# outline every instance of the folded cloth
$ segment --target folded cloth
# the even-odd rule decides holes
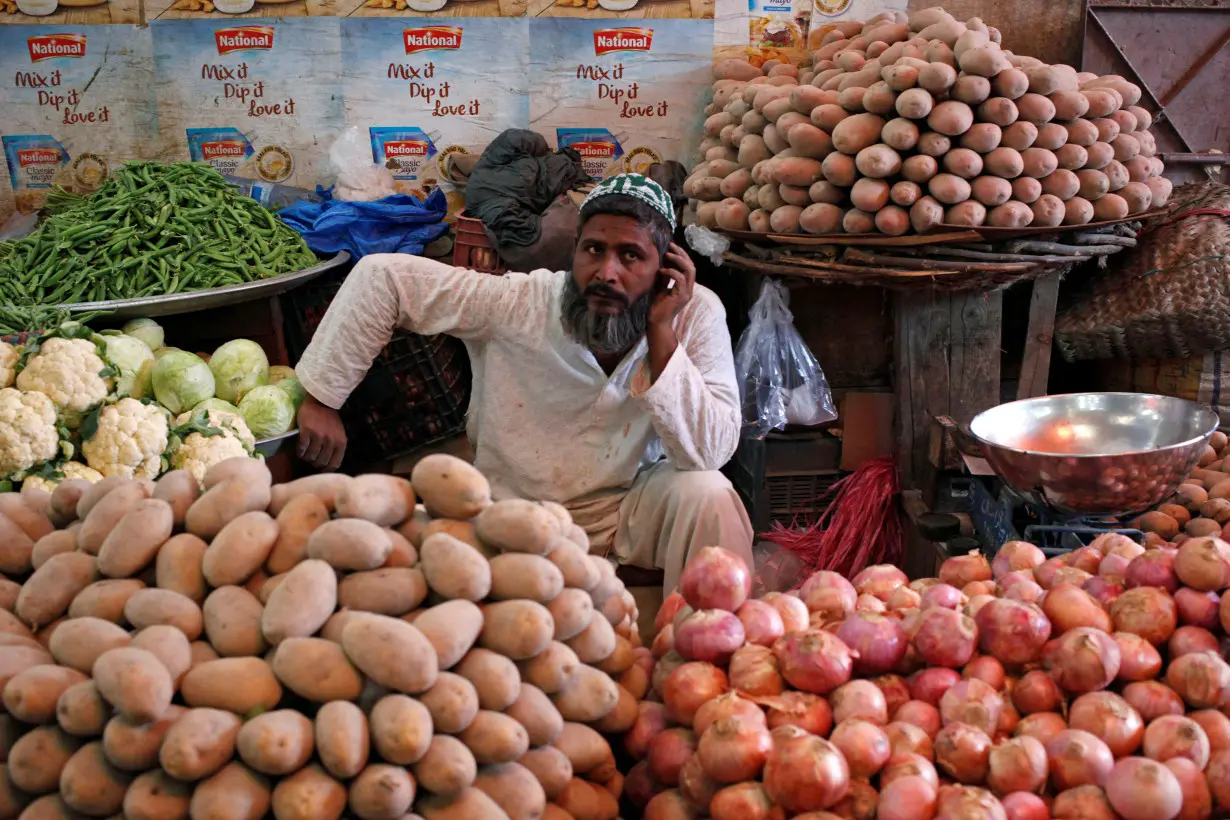
[[[369,254],[392,253],[421,254],[425,247],[447,231],[448,227],[443,221],[447,211],[446,196],[438,187],[424,201],[402,193],[371,202],[353,202],[333,199],[329,191],[319,191],[325,199],[321,203],[298,202],[280,211],[282,220],[299,232],[313,251],[324,254],[347,250],[355,259]]]

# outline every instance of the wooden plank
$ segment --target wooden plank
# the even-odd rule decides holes
[[[1001,350],[1002,342],[1002,290],[987,293],[967,292],[952,295],[951,304],[951,358],[949,378],[950,390],[948,412],[960,425],[968,424],[976,414],[999,404]]]
[[[1003,36],[1003,47],[1019,54],[1037,58],[1047,63],[1064,63],[1077,66],[1081,53],[1080,24],[1083,14],[1083,0],[947,0],[941,5],[959,21],[979,16],[988,25],[997,27]],[[936,0],[908,0],[908,10],[912,12],[937,5]]]
[[[1031,298],[1025,345],[1017,394],[1017,399],[1041,396],[1047,393],[1058,297],[1061,274],[1057,272],[1034,280]]]
[[[895,338],[894,377],[898,403],[898,462],[904,488],[920,488],[927,480],[930,415],[949,413],[949,354],[951,338],[951,296],[930,291],[896,293],[894,298]]]

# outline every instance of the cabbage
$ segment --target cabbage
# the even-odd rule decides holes
[[[239,403],[240,414],[258,441],[278,436],[293,430],[296,410],[290,395],[284,390],[272,385],[257,386],[249,391]]]
[[[238,416],[242,416],[239,410],[235,405],[218,398],[209,398],[194,406],[193,410],[216,410],[232,414]]]
[[[269,366],[267,356],[258,343],[244,339],[237,339],[223,344],[213,353],[208,365],[212,371],[216,382],[216,397],[232,403],[237,403],[253,388],[269,384]]]
[[[122,333],[141,340],[153,351],[158,351],[164,345],[164,329],[152,319],[146,318],[137,318],[126,322],[121,329]]]
[[[296,374],[293,368],[285,366],[271,366],[269,370],[269,384],[277,384],[285,379],[291,378],[295,378]]]
[[[180,349],[174,347],[164,346],[159,348],[155,352],[155,358],[159,360],[169,353],[176,352],[180,352]]]
[[[194,354],[181,350],[172,350],[157,357],[152,376],[152,386],[156,400],[174,414],[181,414],[214,395],[215,380],[209,366]]]
[[[148,363],[154,362],[156,356],[145,342],[133,336],[104,334],[103,338],[108,359],[119,369],[120,373],[116,381],[116,393],[118,397],[139,396],[148,391],[148,381],[151,371],[147,368],[142,376],[143,367]]]
[[[286,392],[291,398],[297,411],[302,404],[306,396],[306,392],[298,378],[290,377],[277,382],[276,387]]]

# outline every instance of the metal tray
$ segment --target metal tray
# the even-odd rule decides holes
[[[246,283],[213,289],[131,299],[68,304],[61,306],[73,312],[108,312],[115,318],[156,317],[193,312],[239,304],[278,295],[313,280],[331,269],[338,267],[350,260],[350,253],[341,250],[337,255],[307,269]]]
[[[281,448],[286,441],[290,439],[298,436],[298,427],[284,434],[267,439],[257,441],[254,448],[255,452],[267,459],[273,457]]]

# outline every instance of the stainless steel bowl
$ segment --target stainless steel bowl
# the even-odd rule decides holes
[[[1015,491],[1034,503],[1042,503],[1060,512],[1075,515],[1124,515],[1142,512],[1166,500],[1195,466],[1219,421],[1216,412],[1196,403],[1166,396],[1128,393],[1085,393],[1041,397],[1003,404],[981,413],[971,422],[971,430],[992,469]]]

